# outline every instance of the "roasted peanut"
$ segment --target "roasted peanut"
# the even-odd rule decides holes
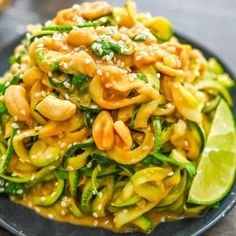
[[[86,46],[90,44],[93,40],[94,37],[93,36],[92,32],[86,29],[74,29],[68,34],[68,38],[67,39],[68,43],[74,46],[80,46],[84,45]]]
[[[130,150],[130,149],[132,145],[132,139],[129,128],[125,125],[123,121],[119,120],[114,123],[114,128],[116,132],[119,137],[119,139],[117,140],[121,141],[122,148],[124,148],[126,150]]]
[[[103,150],[109,150],[113,147],[114,141],[114,136],[113,121],[111,115],[106,111],[101,111],[103,112],[99,113],[94,122],[93,127],[93,138],[95,142],[98,149]]]
[[[42,115],[47,118],[51,120],[58,121],[62,121],[66,120],[70,118],[75,114],[76,110],[76,105],[71,102],[66,100],[62,100],[55,97],[55,96],[50,95],[46,97],[36,106],[36,110]]]
[[[74,70],[80,73],[86,74],[90,76],[94,76],[96,70],[96,66],[95,62],[91,56],[87,53],[85,51],[81,51],[79,52],[73,56],[72,61],[72,66]]]
[[[25,71],[23,77],[23,81],[26,86],[31,87],[32,87],[32,86],[36,80],[40,80],[42,78],[43,74],[42,72],[38,67],[34,66],[30,68]]]
[[[112,8],[107,2],[103,1],[97,1],[95,2],[86,2],[81,4],[80,12],[84,19],[92,20],[101,17],[105,15],[107,15],[112,12]]]
[[[30,107],[28,102],[26,98],[26,91],[23,86],[17,85],[10,85],[6,90],[4,100],[5,98],[5,102],[7,109],[11,116],[16,117],[17,117],[18,120],[23,121],[28,121],[30,117]]]

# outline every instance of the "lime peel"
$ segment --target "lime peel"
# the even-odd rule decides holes
[[[224,197],[225,197],[230,190],[234,182],[235,177],[236,165],[236,135],[235,128],[234,117],[229,107],[225,101],[221,99],[216,111],[215,115],[209,135],[198,166],[197,173],[192,183],[189,194],[188,198],[188,202],[191,203],[205,205],[211,205],[219,201]]]

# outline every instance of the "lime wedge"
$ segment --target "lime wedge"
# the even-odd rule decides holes
[[[236,133],[235,128],[234,117],[229,107],[222,98],[217,108],[210,132],[197,169],[197,173],[193,180],[190,190],[188,198],[188,202],[197,204],[208,205],[213,204],[221,200],[229,191],[233,183],[234,183],[236,167]]]

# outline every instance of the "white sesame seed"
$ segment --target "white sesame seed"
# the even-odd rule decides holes
[[[60,146],[61,148],[65,147],[65,142],[61,142]]]
[[[123,209],[123,213],[126,213],[124,214],[128,213],[128,210],[127,209]]]
[[[10,83],[9,81],[5,83],[5,87],[7,87],[11,84]]]
[[[90,58],[86,58],[85,60],[85,64],[90,64],[91,63],[91,59]]]
[[[39,213],[41,211],[40,208],[36,207],[35,206],[35,211]]]
[[[18,124],[14,123],[12,123],[12,128],[17,129],[19,128]]]
[[[69,100],[70,98],[68,94],[66,92],[64,96],[66,100]]]
[[[63,64],[65,69],[68,69],[69,66],[68,63],[64,62],[64,64]]]
[[[95,220],[93,223],[94,226],[97,226],[98,224],[98,220]]]
[[[101,210],[103,206],[101,205],[103,204],[99,204],[98,206],[98,210]]]
[[[45,46],[43,45],[45,44],[41,43],[36,46],[39,48],[43,48]]]
[[[54,192],[49,196],[54,197],[56,194],[56,192]]]
[[[69,47],[65,45],[61,48],[64,50],[68,50],[69,48]]]
[[[46,92],[45,91],[41,91],[41,94],[44,98],[46,96]]]
[[[66,81],[62,83],[64,84],[63,85],[67,88],[71,87],[70,86],[70,83]]]
[[[23,190],[21,189],[20,189],[15,192],[18,194],[23,194]]]
[[[110,223],[109,222],[109,220],[107,220],[103,223],[106,224]]]
[[[159,80],[161,76],[161,74],[159,73],[157,73],[156,76]]]
[[[99,192],[98,195],[99,198],[102,198],[103,194],[102,192]]]
[[[51,214],[48,214],[48,218],[53,219],[55,217]]]
[[[67,200],[65,199],[64,198],[61,202],[61,206],[64,207],[68,206],[67,205]]]
[[[53,170],[57,167],[55,166],[51,166],[50,165],[49,170]]]
[[[174,172],[172,171],[168,173],[168,176],[173,176],[174,174]]]
[[[136,62],[137,61],[141,60],[142,56],[140,55],[139,55],[135,57]]]
[[[34,94],[34,97],[38,97],[42,95],[40,94],[42,93],[38,92]]]
[[[187,147],[188,147],[189,144],[187,140],[184,141],[184,146]]]
[[[45,201],[46,199],[46,197],[40,197],[41,202],[42,201]]]
[[[105,88],[111,88],[112,86],[112,84],[110,83],[106,83],[105,86]]]
[[[51,77],[52,77],[52,72],[48,72],[48,76]]]
[[[19,130],[17,130],[17,135],[20,135],[21,133],[21,131]]]
[[[98,218],[98,214],[95,212],[93,212],[93,216],[96,218]]]
[[[98,75],[102,75],[102,70],[101,69],[97,69],[97,73]]]
[[[34,129],[35,130],[37,131],[42,129],[44,127],[42,126],[35,126]]]
[[[26,115],[26,111],[23,109],[21,109],[20,112],[24,117]]]

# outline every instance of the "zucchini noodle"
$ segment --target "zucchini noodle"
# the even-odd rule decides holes
[[[191,205],[187,203],[189,187],[195,174],[198,161],[204,146],[217,105],[222,96],[230,106],[232,101],[229,91],[234,83],[215,59],[206,59],[200,51],[182,43],[174,35],[170,22],[165,17],[155,17],[138,12],[135,3],[129,0],[123,7],[114,7],[106,2],[86,2],[58,12],[55,18],[44,25],[30,27],[26,36],[15,50],[10,60],[11,65],[0,81],[1,100],[0,105],[1,128],[0,137],[0,193],[9,195],[11,199],[35,210],[40,214],[51,219],[83,225],[105,227],[117,232],[141,231],[146,232],[152,231],[157,223],[173,216],[178,218],[200,215],[208,206]]]

